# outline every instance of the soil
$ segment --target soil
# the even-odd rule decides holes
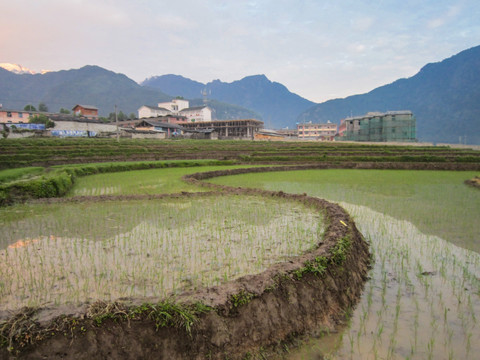
[[[480,189],[480,177],[476,176],[472,179],[464,181],[466,182],[464,183],[475,188]]]
[[[338,205],[313,197],[252,189],[232,188],[200,182],[209,177],[254,171],[277,171],[280,169],[255,168],[251,169],[235,169],[188,175],[185,180],[215,189],[212,194],[220,191],[241,194],[251,194],[295,200],[325,212],[328,225],[323,239],[314,250],[284,263],[276,264],[259,274],[246,276],[219,286],[181,294],[174,300],[178,303],[187,304],[202,303],[214,309],[199,316],[190,335],[183,329],[171,327],[157,328],[152,320],[123,320],[119,318],[107,319],[98,326],[87,314],[88,304],[76,308],[40,309],[33,311],[22,310],[9,316],[9,320],[22,318],[25,324],[21,343],[15,343],[16,357],[3,346],[0,350],[0,358],[45,359],[223,359],[242,359],[252,355],[270,356],[284,343],[299,335],[307,334],[320,328],[333,329],[345,319],[345,313],[356,304],[362,292],[370,264],[368,245],[345,210]],[[309,271],[299,278],[294,272],[304,268],[306,263],[322,256],[332,257],[332,250],[339,241],[347,237],[351,244],[343,262],[330,264],[325,274],[318,276]],[[252,298],[239,306],[233,302],[233,295],[249,294]],[[145,302],[154,303],[162,299],[128,299],[129,306],[138,305]],[[194,195],[186,193],[166,196],[206,196],[206,194]],[[304,166],[287,166],[284,170],[303,169]],[[102,200],[139,197],[117,197],[104,196]],[[90,198],[75,198],[66,201],[84,201]],[[18,319],[9,323],[20,324]],[[60,327],[58,323],[70,325]]]

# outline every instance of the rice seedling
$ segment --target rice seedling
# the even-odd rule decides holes
[[[351,324],[342,335],[337,337],[337,350],[321,352],[330,358],[344,358],[363,359],[367,358],[414,359],[438,358],[473,359],[480,350],[480,344],[472,340],[480,337],[480,330],[476,323],[480,309],[480,297],[478,282],[480,278],[480,254],[469,249],[480,250],[478,242],[479,232],[477,221],[480,211],[480,193],[463,185],[463,179],[470,177],[468,173],[440,172],[328,170],[269,174],[251,174],[212,179],[213,182],[234,186],[241,184],[288,192],[305,193],[338,202],[350,212],[363,235],[369,239],[375,260],[366,289],[352,317]],[[303,349],[297,353],[291,352],[288,359],[300,359],[309,350]]]
[[[72,190],[70,191],[69,196],[88,196],[111,195],[151,194],[168,193],[174,193],[184,191],[205,191],[205,188],[187,184],[180,179],[184,175],[202,171],[211,171],[221,169],[225,169],[225,166],[202,166],[201,168],[197,167],[188,167],[166,168],[116,172],[112,173],[102,173],[84,177],[78,178]],[[232,166],[231,168],[246,167],[244,166]]]
[[[46,205],[18,205],[10,208],[18,217],[4,217],[1,221],[2,249],[0,253],[0,278],[2,282],[0,289],[0,311],[24,306],[39,306],[101,300],[113,300],[125,297],[165,297],[188,290],[217,285],[243,275],[260,272],[270,265],[311,249],[323,236],[323,216],[305,205],[271,198],[234,196],[207,196],[191,198],[168,198],[160,200]]]

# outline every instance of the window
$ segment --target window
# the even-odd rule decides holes
[[[7,117],[12,117],[12,113],[11,112],[7,112]]]

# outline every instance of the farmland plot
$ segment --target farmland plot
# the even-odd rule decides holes
[[[98,300],[113,300],[126,297],[151,297],[162,298],[201,287],[217,285],[243,275],[260,272],[270,265],[300,254],[312,248],[323,238],[323,215],[301,204],[254,196],[221,195],[217,196],[173,197],[160,200],[18,205],[2,211],[0,237],[2,241],[0,255],[0,311],[25,306],[45,306]]]
[[[480,214],[480,192],[464,185],[462,181],[471,177],[472,173],[372,171],[330,170],[325,171],[291,172],[268,174],[248,174],[209,180],[234,186],[261,186],[268,189],[309,194],[340,202],[353,216],[360,230],[370,242],[375,263],[361,301],[352,313],[348,324],[339,334],[326,336],[325,340],[311,341],[309,345],[291,355],[291,359],[310,359],[326,354],[328,358],[377,359],[470,359],[476,358],[480,349],[480,344],[474,340],[480,338],[480,254],[468,249],[478,249],[479,229],[476,220]]]

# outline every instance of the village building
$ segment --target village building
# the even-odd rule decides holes
[[[181,111],[185,109],[189,108],[189,101],[184,99],[173,99],[172,101],[168,102],[158,103],[158,107],[167,109],[170,113],[177,114]]]
[[[5,123],[3,124],[12,123],[27,123],[29,122],[29,118],[34,115],[39,114],[39,112],[28,111],[22,110],[14,110],[0,109],[0,123]]]
[[[133,139],[165,139],[167,134],[163,131],[162,131],[154,130],[156,131],[148,130],[126,129],[122,129],[122,132],[126,134]]]
[[[117,127],[115,123],[107,123],[94,119],[88,119],[88,118],[62,114],[50,114],[49,117],[54,123],[54,127],[50,130],[51,136],[66,137],[91,137],[96,136],[101,133],[116,133]]]
[[[286,139],[287,138],[293,139],[298,137],[298,132],[296,128],[292,129],[284,128],[285,129],[281,129],[277,130],[278,133],[283,135]]]
[[[212,110],[207,106],[189,107],[189,101],[182,99],[174,99],[170,102],[158,103],[158,106],[143,105],[138,110],[138,118],[149,118],[163,116],[181,116],[185,118],[184,120],[188,122],[193,122],[212,121]],[[184,121],[178,121],[179,123]]]
[[[263,128],[264,123],[261,121],[253,119],[241,119],[237,120],[218,120],[195,122],[187,122],[181,126],[186,130],[197,130],[195,131],[213,129],[218,135],[218,139],[254,139],[254,134]]]
[[[158,121],[158,119],[143,119],[135,125],[135,130],[146,131],[154,131],[161,132],[165,133],[167,138],[179,136],[183,134],[183,129],[180,125],[171,123],[166,123]]]
[[[153,106],[143,105],[138,110],[138,117],[141,118],[146,118],[163,116],[171,114],[171,111],[167,109],[166,108]]]
[[[254,139],[257,140],[277,141],[281,141],[285,139],[285,135],[277,131],[268,129],[261,129],[254,133]]]
[[[80,116],[85,117],[91,119],[98,119],[98,108],[94,106],[88,105],[80,105],[78,104],[72,108],[73,113],[77,116]]]
[[[377,112],[370,112],[365,115],[361,116],[346,118],[341,121],[342,131],[339,135],[338,139],[342,140],[353,141],[384,142],[412,142],[416,141],[416,120],[411,111],[406,110],[404,111],[389,111],[385,113]]]
[[[211,109],[207,106],[201,106],[197,107],[193,107],[183,109],[178,113],[186,117],[188,122],[205,122],[212,121],[212,113]]]
[[[307,139],[326,140],[330,141],[334,140],[335,136],[337,133],[337,125],[333,123],[329,122],[325,123],[315,123],[310,122],[306,123],[301,123],[297,124],[297,131],[299,139]]]

